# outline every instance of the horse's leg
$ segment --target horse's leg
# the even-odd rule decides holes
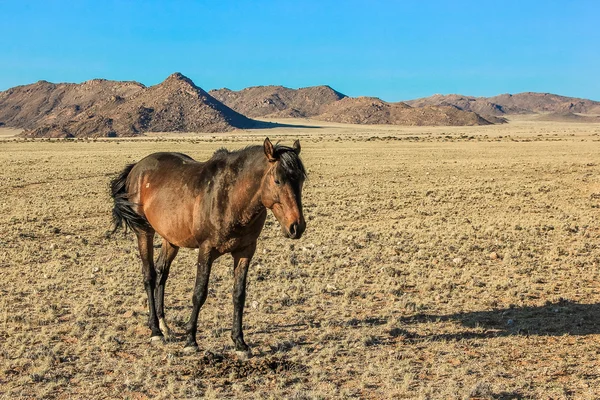
[[[234,343],[237,352],[243,352],[239,355],[250,356],[250,350],[243,338],[242,321],[246,295],[246,281],[248,268],[256,248],[256,243],[253,244],[241,250],[232,253],[234,260],[234,275],[233,300],[234,309],[233,316],[233,321],[231,337]]]
[[[164,291],[166,282],[168,278],[171,264],[178,252],[179,247],[174,246],[163,238],[161,250],[159,254],[155,267],[157,276],[156,279],[156,287],[154,292],[156,313],[159,323],[159,327],[166,339],[170,339],[170,330],[165,320],[164,311]]]
[[[154,297],[154,290],[156,282],[156,273],[153,261],[153,245],[154,231],[149,232],[137,232],[139,250],[142,262],[142,266],[143,280],[148,299],[149,314],[148,325],[152,332],[151,340],[160,340],[163,336],[160,330],[156,313]]]
[[[213,260],[214,262],[215,257],[210,248],[203,248],[199,248],[199,253],[197,265],[197,275],[192,300],[193,307],[190,318],[186,325],[187,341],[184,349],[188,351],[195,351],[198,347],[196,340],[197,324],[199,312],[207,297],[209,278]]]

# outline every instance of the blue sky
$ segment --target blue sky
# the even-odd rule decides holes
[[[180,1],[0,1],[0,90],[43,79],[53,82],[80,82],[94,78],[139,81],[147,85],[157,84],[175,71],[181,72],[205,90],[224,87],[237,90],[248,86],[278,84],[294,88],[326,84],[350,96],[368,95],[396,101],[442,93],[457,93],[480,96],[529,91],[547,92],[600,100],[600,1],[483,1]]]

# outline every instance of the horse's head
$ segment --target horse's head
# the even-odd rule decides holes
[[[298,140],[294,142],[293,147],[272,144],[267,137],[264,142],[264,152],[269,164],[262,180],[261,191],[261,197],[263,205],[272,211],[279,222],[286,237],[293,239],[299,239],[304,231],[306,226],[302,209],[301,194],[306,174],[303,164],[299,157],[300,149],[300,144]]]

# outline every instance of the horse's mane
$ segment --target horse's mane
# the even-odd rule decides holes
[[[279,167],[282,174],[293,181],[297,181],[307,176],[306,170],[301,160],[298,155],[292,147],[285,146],[278,143],[273,146],[273,153],[275,158],[279,160]],[[216,150],[211,159],[220,159],[227,158],[232,156],[241,155],[248,153],[260,152],[260,154],[264,154],[263,146],[257,145],[252,145],[241,149],[235,150],[230,150],[223,148]]]
[[[297,181],[301,179],[305,179],[307,175],[304,165],[298,155],[293,148],[275,143],[274,148],[274,154],[275,158],[279,159],[279,166],[280,170],[285,176],[293,181]]]
[[[219,159],[248,152],[261,148],[261,146],[253,145],[249,146],[247,146],[241,149],[233,150],[229,150],[224,147],[222,147],[216,150],[213,154],[212,158],[215,159]]]

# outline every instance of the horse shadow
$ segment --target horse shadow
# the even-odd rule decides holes
[[[456,341],[466,339],[485,339],[518,335],[523,336],[560,336],[564,335],[581,336],[600,334],[600,304],[583,304],[568,300],[562,300],[540,306],[511,307],[484,311],[462,312],[447,315],[422,313],[397,318],[373,315],[362,319],[352,318],[348,320],[328,320],[327,326],[342,327],[349,330],[377,326],[384,329],[374,343],[379,344],[394,344],[398,338],[406,342],[437,341]],[[442,331],[422,334],[416,332],[419,324],[453,322],[465,328],[455,332],[447,333]],[[259,330],[258,333],[273,333],[279,331],[301,332],[310,328],[310,326],[320,328],[320,323],[299,323],[288,325],[272,325],[267,329]]]
[[[409,340],[427,340],[432,341],[471,339],[480,339],[518,335],[531,336],[560,336],[564,335],[581,336],[596,334],[600,334],[600,304],[582,304],[567,300],[563,300],[553,303],[549,302],[542,306],[533,306],[513,307],[484,311],[462,312],[446,315],[441,315],[421,313],[416,315],[397,318],[397,328],[391,328],[390,336],[395,337],[403,336]],[[420,335],[408,330],[412,325],[433,322],[456,322],[468,329],[457,333],[445,333],[425,335]]]

